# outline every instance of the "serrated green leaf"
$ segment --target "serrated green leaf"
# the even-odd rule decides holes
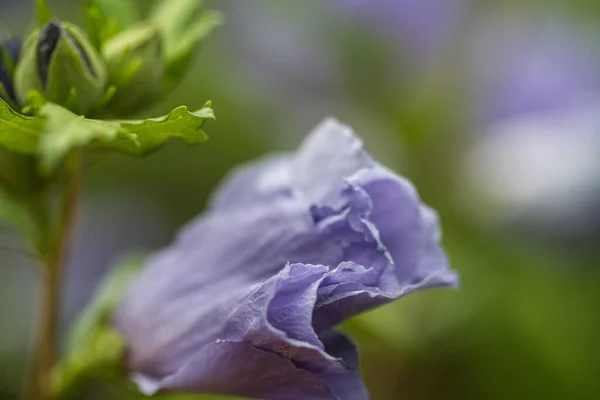
[[[181,138],[187,145],[194,145],[206,141],[208,137],[205,132],[201,129],[206,120],[215,118],[210,102],[207,102],[202,109],[195,111],[190,111],[184,106],[177,107],[167,115],[162,117],[143,120],[121,121],[114,121],[118,122],[122,131],[134,135],[137,139],[137,143],[122,140],[105,143],[103,147],[136,156],[142,156],[156,150],[166,143],[171,138]]]
[[[40,139],[38,153],[40,160],[41,171],[47,174],[54,170],[65,156],[73,149],[87,147],[115,150],[129,155],[142,156],[156,150],[166,143],[171,138],[180,138],[189,145],[195,145],[207,140],[207,134],[201,129],[206,119],[214,119],[214,114],[209,101],[202,109],[192,112],[184,106],[178,107],[165,116],[143,120],[103,120],[87,119],[53,103],[47,103],[39,109],[39,113],[46,118],[46,126]]]
[[[95,141],[108,142],[118,139],[131,141],[135,147],[135,137],[122,131],[118,123],[110,121],[86,119],[82,116],[77,115],[62,107],[52,103],[47,103],[40,108],[40,114],[46,118],[46,127],[40,140],[38,153],[40,158],[40,166],[43,173],[48,173],[55,169],[63,158],[73,149],[90,145]]]
[[[25,116],[20,114],[12,109],[7,103],[0,99],[0,145],[8,150],[28,154],[34,154],[37,152],[39,140],[44,128],[44,120],[40,118]]]

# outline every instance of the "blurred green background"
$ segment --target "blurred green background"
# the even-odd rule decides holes
[[[332,115],[355,128],[374,157],[414,181],[425,201],[440,211],[445,245],[453,265],[462,275],[460,290],[435,290],[414,295],[348,322],[344,328],[354,336],[360,349],[362,370],[373,400],[402,399],[597,399],[600,392],[600,185],[600,3],[596,0],[309,0],[301,1],[255,0],[207,1],[207,8],[223,10],[227,23],[206,40],[186,80],[148,115],[164,114],[180,103],[198,109],[211,98],[218,120],[205,126],[211,141],[192,149],[173,141],[166,149],[142,160],[113,155],[102,159],[88,173],[65,291],[63,313],[64,332],[92,295],[95,285],[112,263],[132,250],[157,248],[168,243],[177,228],[200,211],[215,185],[234,165],[274,150],[290,150],[324,117]],[[24,382],[36,285],[32,259],[23,252],[11,232],[0,228],[0,399],[17,399]],[[0,1],[0,30],[23,35],[33,16],[32,1]],[[58,16],[82,23],[84,1],[49,1]],[[109,392],[97,398],[130,398]]]

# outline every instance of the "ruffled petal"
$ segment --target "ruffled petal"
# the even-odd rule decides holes
[[[259,287],[250,295],[230,318],[226,328],[223,333],[225,340],[244,338],[256,347],[290,360],[298,367],[321,377],[332,389],[337,397],[341,394],[337,392],[344,389],[338,383],[343,382],[357,388],[364,388],[357,370],[358,366],[356,355],[347,350],[348,359],[343,359],[341,351],[331,355],[327,352],[326,345],[334,345],[331,339],[324,344],[312,327],[312,318],[319,288],[330,273],[326,266],[296,263],[287,265],[285,269]],[[341,399],[348,399],[342,395]]]
[[[224,313],[226,321],[214,340],[204,345],[185,362],[183,367],[159,378],[147,372],[135,376],[140,389],[146,393],[152,393],[162,389],[181,390],[236,394],[268,399],[300,399],[313,398],[355,400],[363,400],[368,398],[357,369],[357,355],[350,341],[340,334],[329,332],[319,337],[312,328],[312,315],[317,297],[318,288],[329,273],[328,268],[320,265],[289,264],[279,273],[262,284],[253,286],[233,308]],[[286,393],[281,391],[294,382],[296,376],[299,383]]]
[[[253,285],[261,283],[278,273],[289,260],[326,261],[337,262],[342,253],[337,244],[317,232],[309,212],[293,202],[283,201],[271,204],[267,207],[224,213],[210,213],[191,224],[180,234],[175,244],[151,258],[140,275],[129,289],[116,314],[116,324],[125,335],[130,345],[130,365],[134,368],[160,374],[171,373],[192,354],[194,349],[212,340],[223,324],[223,315],[238,303]]]
[[[426,277],[432,270],[447,270],[449,265],[440,244],[441,236],[437,216],[433,210],[421,203],[415,188],[409,181],[378,165],[377,167],[361,171],[349,179],[353,184],[362,188],[368,195],[373,205],[369,218],[371,222],[378,230],[380,239],[392,258],[399,283],[405,284],[416,283]]]
[[[344,179],[363,169],[371,167],[374,162],[362,146],[362,142],[349,127],[332,118],[328,118],[316,127],[305,140],[296,154],[293,163],[293,188],[308,204],[323,205],[330,203],[332,198],[336,198],[345,185]]]

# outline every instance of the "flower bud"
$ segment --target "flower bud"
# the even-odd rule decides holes
[[[119,34],[103,44],[102,53],[107,66],[109,77],[109,82],[116,87],[116,91],[108,106],[109,111],[118,117],[132,114],[147,106],[155,100],[161,91],[165,67],[162,50],[162,38],[157,27],[151,24],[140,24]]]
[[[65,106],[75,113],[82,114],[91,109],[104,93],[107,81],[107,73],[100,55],[96,52],[83,31],[74,25],[52,20],[40,29],[33,32],[24,44],[23,55],[17,66],[15,73],[15,90],[17,98],[21,103],[25,103],[30,92],[35,91],[42,93],[47,100]]]
[[[0,36],[0,98],[7,102],[16,103],[13,81],[14,70],[18,60],[21,50],[21,40],[17,38],[9,38]]]

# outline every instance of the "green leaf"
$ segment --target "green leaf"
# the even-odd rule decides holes
[[[91,37],[94,44],[98,50],[101,50],[102,44],[125,29],[133,25],[141,19],[140,12],[136,3],[130,0],[91,0],[87,10],[87,18]]]
[[[95,297],[78,320],[69,338],[67,355],[53,371],[52,380],[52,390],[57,398],[65,397],[78,389],[83,379],[92,376],[103,376],[113,379],[119,376],[125,377],[120,368],[126,347],[123,339],[119,333],[112,328],[110,321],[114,310],[120,301],[125,289],[131,280],[138,272],[142,264],[144,257],[140,255],[134,255],[126,258],[116,265],[100,285]]]
[[[202,109],[195,111],[190,111],[184,106],[177,107],[167,115],[162,117],[143,120],[119,121],[114,121],[119,123],[122,131],[131,135],[135,135],[137,139],[137,143],[131,141],[119,140],[114,140],[103,145],[104,148],[115,150],[131,155],[138,156],[142,156],[156,150],[166,143],[171,138],[181,138],[187,145],[194,145],[206,141],[208,137],[205,132],[201,129],[207,119],[215,119],[213,111],[211,107],[211,103],[207,102]]]
[[[52,14],[46,0],[36,0],[36,14],[38,27],[42,27],[52,18]]]
[[[49,173],[55,169],[63,158],[73,149],[90,145],[95,141],[106,142],[125,139],[131,141],[135,147],[135,136],[129,135],[121,130],[119,123],[108,121],[87,119],[82,116],[77,115],[62,107],[52,103],[47,103],[38,110],[46,119],[46,126],[43,135],[40,140],[38,153],[40,158],[40,165],[42,172]]]
[[[202,1],[196,0],[162,0],[151,10],[151,18],[163,33],[166,65],[166,84],[165,90],[169,90],[181,77],[191,61],[194,49],[200,40],[207,36],[215,28],[223,23],[223,17],[221,13],[213,11],[205,12],[201,11]]]
[[[197,111],[191,112],[184,106],[178,107],[165,116],[143,120],[103,120],[87,119],[53,103],[47,103],[39,109],[39,113],[47,119],[43,135],[40,140],[38,153],[40,160],[41,171],[47,174],[53,171],[61,161],[72,149],[86,147],[114,150],[127,154],[137,156],[142,156],[158,149],[171,138],[176,137],[183,139],[188,145],[195,145],[207,140],[207,134],[201,129],[206,119],[214,119],[214,113],[208,101],[203,108]]]
[[[94,298],[79,319],[75,328],[72,332],[68,344],[70,349],[74,350],[85,345],[92,333],[101,326],[109,323],[113,311],[120,301],[124,291],[131,280],[136,276],[140,269],[145,258],[146,257],[138,253],[127,257],[122,260],[115,265],[105,279],[101,282]]]
[[[207,36],[217,27],[223,24],[223,18],[221,12],[210,11],[205,13],[197,20],[192,23],[185,32],[180,34],[180,39],[170,49],[170,54],[167,54],[167,66],[166,75],[168,79],[172,79],[176,81],[182,76],[189,66],[191,62],[194,51],[198,43]]]
[[[12,109],[7,103],[0,99],[0,145],[8,150],[28,154],[34,154],[37,152],[39,140],[44,128],[44,120],[40,118],[25,116],[20,114]]]
[[[140,12],[137,3],[131,0],[91,0],[92,5],[97,7],[103,14],[116,21],[119,27],[122,29],[128,28],[140,20]]]

